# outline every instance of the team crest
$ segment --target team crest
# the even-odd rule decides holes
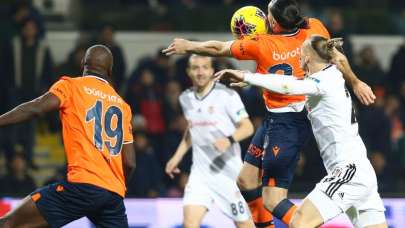
[[[213,114],[214,112],[214,107],[213,106],[209,106],[208,108],[208,112],[209,114]]]
[[[276,145],[274,146],[273,146],[272,150],[275,157],[277,156],[280,150],[280,147]]]

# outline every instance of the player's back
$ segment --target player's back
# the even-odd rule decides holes
[[[329,38],[329,34],[325,28],[319,20],[310,18],[308,21],[308,29],[299,29],[294,32],[287,34],[268,34],[260,35],[248,41],[236,41],[237,44],[232,46],[232,53],[237,59],[255,60],[257,64],[257,68],[256,71],[260,73],[267,73],[298,76],[299,78],[303,78],[305,73],[303,69],[300,66],[300,58],[301,46],[306,39],[312,35],[317,34]],[[264,90],[263,95],[267,108],[273,110],[279,109],[284,110],[283,108],[287,106],[294,106],[291,104],[300,103],[299,107],[302,109],[305,98],[304,96],[292,96],[279,94]]]
[[[67,157],[68,169],[68,181],[78,183],[86,183],[98,186],[123,196],[125,195],[125,178],[123,172],[121,151],[124,143],[132,142],[131,121],[131,111],[129,107],[106,80],[94,76],[76,77],[78,78],[63,77],[49,90],[61,99],[60,114],[63,127],[63,138]]]

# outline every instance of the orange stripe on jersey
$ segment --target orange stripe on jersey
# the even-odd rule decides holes
[[[36,202],[41,198],[41,194],[38,192],[36,193],[34,193],[31,197],[31,199],[35,202]]]
[[[303,42],[312,35],[320,35],[329,38],[329,34],[326,29],[320,21],[311,17],[308,21],[309,25],[309,29],[300,29],[295,33],[288,35],[273,35],[269,34],[257,36],[251,39],[238,40],[234,41],[231,47],[231,53],[235,58],[243,60],[255,60],[257,64],[257,72],[265,74],[269,73],[287,75],[293,75],[303,79],[304,75],[304,71],[300,68],[300,53]],[[291,96],[275,93],[265,90],[263,92],[263,96],[266,106],[271,109],[285,107],[293,103],[302,102],[305,100],[305,96]]]
[[[267,186],[271,186],[272,187],[276,186],[276,182],[275,178],[269,178],[269,180],[267,184]]]
[[[131,119],[132,115],[129,107],[108,83],[103,79],[91,76],[73,78],[63,77],[48,90],[60,99],[60,113],[63,129],[63,139],[67,159],[68,169],[67,178],[69,182],[82,183],[86,183],[94,185],[116,193],[124,197],[126,189],[122,163],[121,149],[124,143],[132,141]]]

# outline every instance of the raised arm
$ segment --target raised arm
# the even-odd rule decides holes
[[[191,139],[189,131],[189,128],[187,128],[183,135],[183,137],[175,153],[167,163],[165,169],[166,174],[170,176],[172,178],[174,178],[174,174],[176,174],[180,173],[180,169],[178,167],[179,163],[180,163],[184,156],[189,150],[191,147]]]
[[[354,72],[353,72],[348,60],[344,54],[343,54],[335,48],[334,48],[332,61],[338,68],[342,73],[345,80],[346,81],[351,85],[355,94],[362,104],[367,105],[374,103],[375,98],[376,98],[373,92],[369,86],[365,83],[358,79]]]
[[[202,42],[191,41],[184,39],[176,38],[168,47],[161,52],[167,55],[172,55],[176,54],[180,55],[191,54],[196,54],[212,56],[217,57],[221,57],[225,56],[227,57],[231,56],[230,48],[233,41],[224,42],[220,41],[213,41],[215,40]]]
[[[57,110],[59,108],[60,102],[59,98],[53,94],[48,92],[43,95],[35,99],[28,102],[22,104],[16,107],[10,111],[0,116],[0,126],[4,126],[19,123],[30,119],[34,117],[39,116],[45,113],[53,110]]]
[[[263,74],[256,73],[242,72],[244,71],[226,69],[219,72],[215,74],[215,77],[220,78],[229,78],[236,83],[242,82],[246,82],[252,85],[261,87],[263,88],[277,93],[289,95],[302,95],[319,94],[320,92],[317,86],[315,81],[311,80],[298,80],[293,77],[284,77],[277,74],[267,74],[264,77]]]

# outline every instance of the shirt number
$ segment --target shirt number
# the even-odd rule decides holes
[[[111,155],[116,155],[120,153],[122,148],[123,140],[122,114],[122,112],[119,108],[115,106],[110,106],[103,114],[103,105],[101,101],[97,101],[94,106],[89,109],[86,114],[86,123],[92,122],[94,119],[94,135],[93,139],[95,147],[100,151],[102,151],[104,143],[108,150]],[[117,120],[116,126],[113,130],[112,121],[115,116]],[[107,139],[103,141],[102,135],[103,131],[106,133]],[[114,137],[116,141],[115,145],[113,145],[112,140]],[[104,113],[104,119],[102,118]]]

